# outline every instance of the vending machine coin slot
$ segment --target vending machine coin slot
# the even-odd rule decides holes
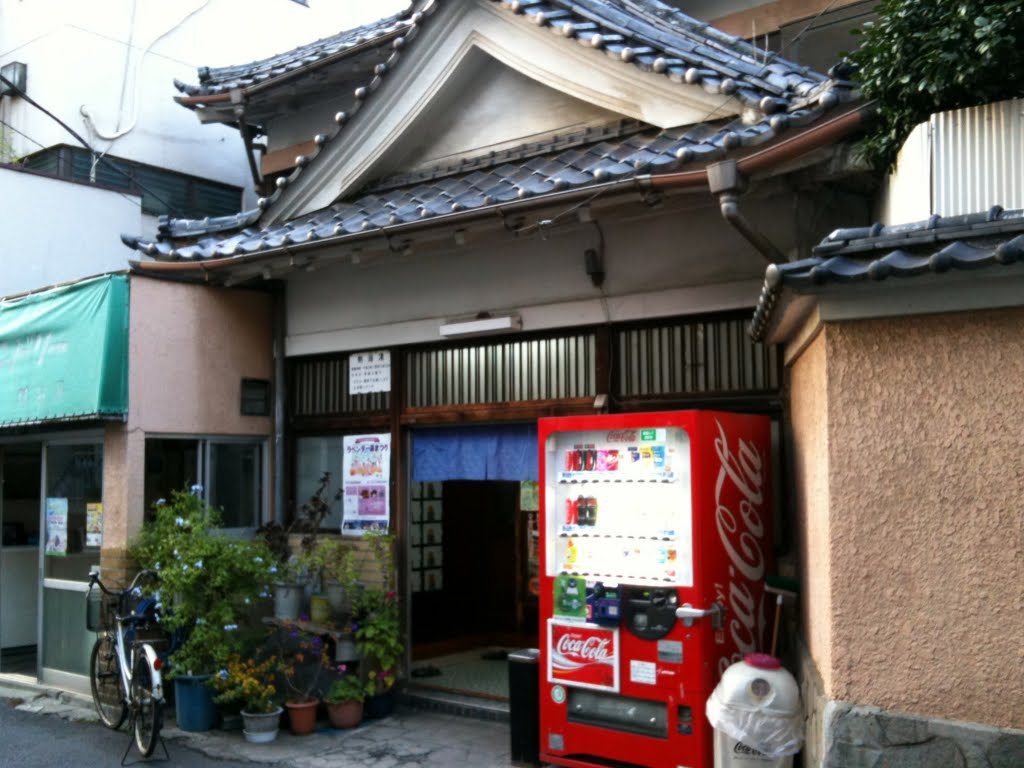
[[[653,588],[630,586],[623,586],[621,590],[623,606],[623,620],[628,630],[641,639],[657,640],[667,635],[676,624],[676,610],[678,603],[678,597],[675,588]]]

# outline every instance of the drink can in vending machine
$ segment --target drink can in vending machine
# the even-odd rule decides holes
[[[578,501],[567,497],[566,502],[566,516],[565,521],[566,525],[578,525]]]
[[[586,471],[595,471],[597,451],[591,446],[584,449],[583,452],[583,469]]]
[[[565,468],[566,471],[579,471],[582,467],[582,458],[580,449],[577,447],[566,451]]]

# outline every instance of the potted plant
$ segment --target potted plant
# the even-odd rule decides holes
[[[366,693],[364,683],[356,673],[347,669],[346,665],[342,664],[337,667],[338,671],[342,673],[332,684],[324,695],[329,720],[335,728],[344,729],[355,727],[361,722],[363,715],[363,704]]]
[[[295,625],[278,628],[274,634],[279,645],[282,662],[280,670],[285,690],[285,704],[289,717],[289,729],[293,735],[305,735],[314,732],[319,698],[318,683],[322,672],[330,663],[325,643],[320,636],[307,632]]]
[[[281,620],[295,620],[301,611],[304,594],[311,578],[319,578],[319,570],[314,567],[320,529],[323,520],[330,511],[328,496],[331,473],[324,471],[312,495],[304,502],[287,528],[275,522],[269,522],[258,528],[257,532],[273,555],[275,617]],[[298,552],[292,552],[291,534],[302,534]],[[341,489],[334,494],[334,501],[341,497]]]
[[[247,742],[264,743],[272,741],[277,737],[282,709],[277,702],[276,675],[280,666],[277,656],[271,656],[261,662],[235,654],[230,657],[226,666],[213,679],[213,686],[216,691],[215,700],[218,704],[236,703],[241,705],[241,714],[244,725],[244,735]]]
[[[383,587],[363,588],[353,602],[353,624],[356,644],[362,657],[361,668],[366,691],[365,714],[371,717],[389,715],[394,707],[394,686],[397,680],[398,665],[404,653],[401,635],[400,608],[394,584],[393,536],[378,532],[366,532],[365,537],[384,577]]]
[[[337,538],[328,538],[319,542],[314,550],[305,558],[310,570],[320,574],[321,588],[326,597],[336,620],[346,616],[351,612],[351,596],[359,586],[356,560],[352,547]]]
[[[169,504],[162,500],[155,504],[153,518],[145,523],[132,548],[132,555],[141,567],[154,570],[160,576],[159,589],[152,594],[157,599],[163,626],[172,633],[169,678],[174,680],[177,724],[184,730],[208,730],[217,716],[210,680],[214,673],[225,667],[230,656],[240,651],[246,640],[245,622],[253,602],[265,593],[269,577],[270,555],[261,544],[227,537],[219,533],[220,519],[218,512],[207,506],[200,497],[202,488],[194,485],[191,491],[175,491]]]
[[[269,571],[273,586],[274,612],[275,618],[287,621],[297,619],[301,611],[304,588],[304,571],[298,559],[290,550],[288,529],[275,522],[268,522],[258,528],[257,533],[270,553],[272,560]]]

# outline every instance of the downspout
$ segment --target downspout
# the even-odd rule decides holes
[[[253,141],[247,120],[246,100],[242,90],[235,88],[230,93],[230,98],[234,106],[233,110],[237,120],[238,129],[245,148],[245,152],[254,184],[255,189],[258,195],[262,183],[262,179],[256,164]]]
[[[739,196],[747,187],[747,180],[739,171],[736,160],[729,159],[707,166],[709,190],[714,195],[718,195],[721,213],[724,219],[770,263],[781,263],[787,261],[783,253],[764,235],[754,227],[739,208]]]
[[[707,183],[712,193],[718,195],[722,216],[771,263],[786,262],[786,257],[765,236],[756,230],[739,209],[738,198],[744,187],[746,176],[766,172],[791,159],[841,140],[858,129],[874,113],[875,103],[869,102],[854,107],[809,130],[798,133],[784,140],[735,160],[729,160],[710,165],[701,170],[652,175],[637,178],[637,182],[642,189],[668,189],[695,188]]]
[[[274,423],[273,427],[274,441],[273,451],[274,461],[274,505],[271,519],[281,525],[285,525],[284,492],[284,436],[286,397],[285,374],[285,332],[286,326],[284,284],[279,284],[274,287],[273,298],[273,340],[272,344],[273,362]]]

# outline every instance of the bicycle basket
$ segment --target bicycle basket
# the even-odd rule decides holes
[[[115,599],[104,594],[98,589],[91,589],[87,592],[86,603],[86,626],[89,631],[98,632],[112,629],[115,621]]]

